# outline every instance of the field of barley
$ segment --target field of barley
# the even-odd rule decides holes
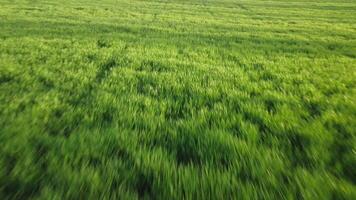
[[[346,0],[121,0],[0,0],[0,199],[203,199],[356,199],[356,0]]]

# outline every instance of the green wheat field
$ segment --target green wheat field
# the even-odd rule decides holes
[[[311,199],[356,199],[356,0],[144,0],[0,0],[0,199],[160,199],[164,200],[199,199]]]

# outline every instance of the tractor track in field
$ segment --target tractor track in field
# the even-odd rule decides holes
[[[96,74],[92,77],[92,81],[91,81],[84,86],[82,90],[78,92],[78,95],[64,100],[69,104],[74,106],[78,105],[85,106],[92,106],[95,101],[95,95],[100,91],[100,87],[110,75],[111,74],[113,69],[121,66],[120,63],[122,60],[121,61],[115,57],[116,54],[110,57],[101,63],[97,65],[97,70]],[[126,54],[125,51],[129,48],[128,44],[125,44],[117,55],[121,55],[124,58]]]

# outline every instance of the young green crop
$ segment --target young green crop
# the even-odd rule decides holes
[[[291,1],[179,0],[102,0],[63,0],[10,1],[0,0],[0,199],[272,199],[356,199],[356,92],[356,2],[348,0],[334,1]]]

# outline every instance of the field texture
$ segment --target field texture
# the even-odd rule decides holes
[[[33,0],[0,0],[0,199],[248,199],[356,199],[356,0],[268,1],[198,0]]]

